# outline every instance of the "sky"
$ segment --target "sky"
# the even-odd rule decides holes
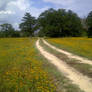
[[[87,16],[90,11],[92,11],[92,0],[0,0],[0,24],[7,23],[9,23],[13,25],[14,27],[14,28],[18,29],[18,27],[19,23],[23,22],[21,20],[22,18],[26,12],[30,12],[32,16],[35,16],[36,18],[44,11],[50,8],[59,9],[59,8],[63,8],[67,10],[71,9],[72,10],[76,13],[81,17]]]

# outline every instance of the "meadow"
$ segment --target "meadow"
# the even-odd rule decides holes
[[[51,64],[40,54],[35,45],[37,38],[0,38],[0,92],[75,92],[84,92],[80,90],[79,87],[71,83],[71,81],[64,76],[64,75],[59,72],[55,66]],[[51,38],[46,40],[50,41],[49,42],[61,48],[63,47],[65,49],[67,49],[73,50],[67,47],[69,46],[67,44],[65,48],[65,45],[62,45],[62,47],[60,42],[70,43],[69,41],[67,42],[67,39],[71,39],[71,43],[73,40],[85,39],[83,38]],[[43,46],[42,42],[39,43],[48,51],[45,47],[46,46]],[[87,39],[90,41],[90,44],[92,39],[91,40]],[[87,41],[83,40],[86,42],[89,42]],[[74,44],[75,40],[73,43]],[[89,51],[91,51],[90,49]],[[58,56],[58,53],[57,54]]]
[[[47,41],[56,46],[62,49],[73,53],[77,55],[85,57],[92,60],[92,38],[88,38],[84,37],[86,38],[79,37],[73,38],[74,37],[70,38],[48,38]]]
[[[45,71],[42,66],[43,64],[42,60],[39,58],[38,60],[38,55],[35,49],[35,46],[34,46],[37,39],[35,38],[4,38],[0,38],[0,92],[56,92],[56,88],[51,80],[51,78],[49,78],[49,76],[48,72]]]

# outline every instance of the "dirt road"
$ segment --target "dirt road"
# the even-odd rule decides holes
[[[36,46],[37,48],[44,57],[51,63],[56,66],[58,70],[62,73],[68,78],[75,84],[79,86],[80,89],[86,92],[92,92],[92,80],[89,78],[83,75],[74,69],[69,66],[64,62],[55,56],[48,52],[42,47],[40,46],[39,41],[39,39],[36,43]]]
[[[44,44],[45,44],[51,48],[55,50],[68,56],[68,58],[72,59],[70,58],[75,59],[81,61],[80,63],[83,63],[92,65],[92,60],[89,60],[85,58],[78,56],[68,52],[58,48],[50,44],[46,41],[43,39]]]

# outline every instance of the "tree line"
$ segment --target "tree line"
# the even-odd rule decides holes
[[[0,37],[29,37],[36,36],[45,37],[43,36],[50,37],[80,37],[85,36],[92,37],[92,11],[90,12],[86,18],[82,19],[75,13],[74,12],[70,10],[66,11],[65,9],[60,9],[56,10],[52,8],[51,8],[47,10],[43,12],[42,12],[38,18],[36,18],[29,13],[26,13],[22,19],[22,23],[19,24],[19,28],[20,30],[18,31],[14,29],[12,25],[7,23],[5,24],[0,25]]]

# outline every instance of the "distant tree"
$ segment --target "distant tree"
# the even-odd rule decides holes
[[[19,25],[19,29],[20,28],[23,35],[24,36],[33,36],[34,32],[34,28],[36,24],[36,20],[35,17],[31,16],[30,13],[26,13],[22,20],[23,22]]]
[[[0,24],[1,28],[1,31],[7,31],[5,32],[10,31],[14,31],[14,29],[11,24],[6,23],[1,25]]]
[[[81,17],[81,21],[84,29],[87,30],[88,30],[88,26],[86,21],[86,17],[82,18]]]
[[[21,37],[21,32],[17,30],[13,32],[12,37]]]
[[[92,10],[88,15],[86,21],[87,21],[88,29],[88,37],[92,37]]]
[[[39,32],[39,34],[42,33],[43,36],[56,37],[60,37],[73,36],[75,37],[83,35],[82,34],[82,27],[81,20],[77,15],[77,14],[70,10],[66,12],[66,11],[65,9],[61,9],[57,10],[57,11],[51,8],[52,9],[47,10],[40,15],[38,19],[38,22],[40,26],[40,31],[44,31],[42,32]]]
[[[87,34],[88,28],[86,20],[86,17],[83,18],[81,18],[81,22],[83,27],[83,32],[82,36],[88,36],[88,32]]]
[[[0,36],[3,37],[12,37],[12,35],[13,35],[15,30],[14,29],[12,25],[7,23],[0,25]]]

